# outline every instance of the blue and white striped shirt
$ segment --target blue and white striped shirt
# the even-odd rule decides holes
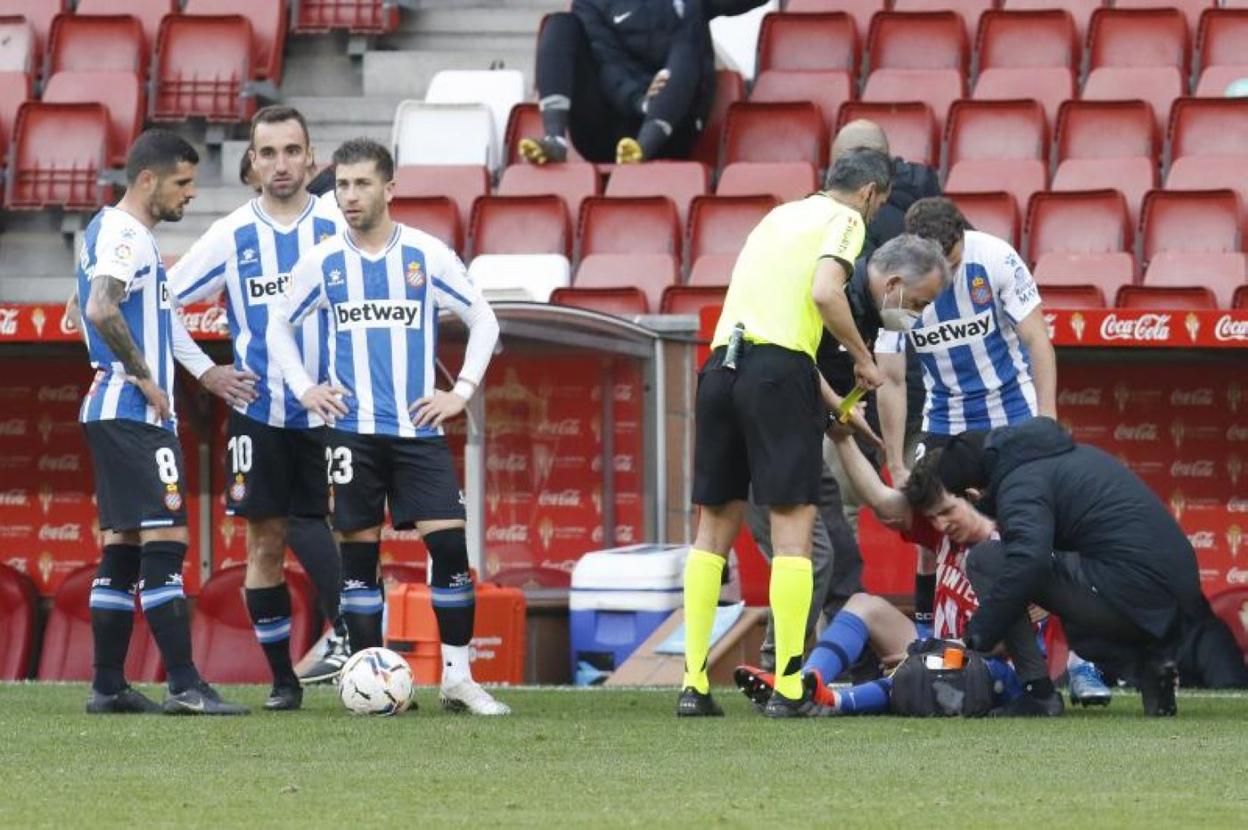
[[[260,378],[257,400],[236,410],[254,420],[282,428],[304,428],[322,425],[320,419],[308,413],[295,396],[284,387],[280,371],[270,356],[266,338],[270,307],[280,300],[287,288],[290,273],[302,254],[343,228],[341,214],[332,199],[310,198],[304,212],[289,227],[280,224],[264,212],[257,197],[212,225],[170,271],[170,285],[178,304],[183,305],[217,295],[224,287],[227,297],[227,317],[234,348],[234,367],[255,372]],[[325,379],[328,324],[324,314],[310,316],[296,332],[296,341],[306,370],[314,378]]]
[[[284,311],[293,326],[320,309],[329,311],[329,382],[349,390],[348,413],[335,427],[349,432],[407,437],[427,437],[441,434],[441,429],[415,429],[408,407],[434,391],[438,308],[447,308],[466,320],[479,311],[494,319],[457,255],[442,242],[426,233],[397,223],[387,247],[374,256],[363,253],[344,232],[318,245],[295,265]],[[478,383],[486,365],[469,372],[467,358],[464,375]],[[486,345],[491,350],[497,329]]]
[[[927,394],[923,427],[927,433],[953,436],[967,430],[984,430],[1028,420],[1037,414],[1037,398],[1027,351],[1018,336],[1016,326],[1042,302],[1035,282],[1019,254],[1006,242],[984,232],[965,232],[961,265],[951,284],[924,311],[909,333],[881,332],[874,349],[878,354],[903,353],[907,335],[921,362]]]
[[[78,297],[84,310],[90,295],[91,282],[96,276],[120,280],[126,287],[126,295],[120,304],[121,314],[154,379],[173,405],[174,366],[172,318],[165,272],[155,240],[148,228],[124,210],[107,206],[88,224],[76,272]],[[173,430],[176,422],[161,420],[138,387],[126,381],[127,371],[84,314],[82,324],[91,364],[98,371],[80,409],[80,422],[90,422],[120,419],[137,421]]]

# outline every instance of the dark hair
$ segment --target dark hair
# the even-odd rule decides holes
[[[943,450],[936,448],[929,451],[915,463],[906,482],[901,488],[901,492],[913,510],[922,513],[932,510],[940,503],[947,491],[937,473],[940,457]]]
[[[914,202],[907,211],[904,219],[905,231],[934,241],[940,245],[946,257],[956,244],[962,241],[966,231],[972,229],[969,223],[954,202],[944,197],[927,197]]]
[[[836,160],[827,174],[826,186],[828,190],[852,193],[871,183],[875,183],[880,193],[890,190],[893,172],[893,161],[887,154],[867,147],[857,147],[847,151]]]
[[[942,483],[949,492],[959,496],[963,495],[971,488],[981,489],[988,483],[984,465],[985,448],[988,435],[987,431],[967,431],[956,436],[944,447],[937,464],[937,472]]]
[[[199,155],[193,146],[178,134],[166,129],[148,129],[137,137],[127,154],[126,169],[127,182],[133,184],[144,170],[150,170],[159,177],[169,175],[181,161],[195,165],[199,164]]]
[[[257,128],[260,124],[274,124],[289,121],[296,121],[300,126],[303,133],[305,146],[310,146],[310,135],[305,117],[295,108],[285,105],[269,105],[257,111],[251,121],[249,137],[251,147],[255,146],[255,136]]]
[[[253,170],[250,158],[251,147],[250,147],[242,153],[240,157],[239,172],[239,180],[241,184],[250,188],[254,187],[251,178]]]
[[[387,148],[373,139],[362,137],[347,140],[337,148],[332,157],[332,161],[335,168],[344,164],[351,164],[370,160],[374,162],[383,182],[388,182],[392,180],[394,175],[394,164],[393,157]]]

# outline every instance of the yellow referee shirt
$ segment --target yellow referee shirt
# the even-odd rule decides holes
[[[850,271],[864,244],[865,227],[860,213],[821,193],[773,208],[751,232],[737,260],[711,347],[726,346],[735,323],[743,323],[749,342],[771,344],[815,356],[824,325],[810,293],[818,261],[826,256],[836,258]]]

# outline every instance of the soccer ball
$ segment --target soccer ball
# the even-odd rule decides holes
[[[373,715],[395,715],[407,709],[411,702],[413,690],[413,677],[409,664],[398,654],[385,648],[371,647],[360,651],[351,656],[343,667],[339,679],[339,694],[341,702],[351,713]]]

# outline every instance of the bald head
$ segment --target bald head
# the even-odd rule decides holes
[[[883,130],[874,122],[863,119],[848,122],[842,127],[835,137],[831,150],[831,160],[833,164],[847,152],[853,149],[864,148],[875,150],[886,155],[891,155],[887,138]]]

